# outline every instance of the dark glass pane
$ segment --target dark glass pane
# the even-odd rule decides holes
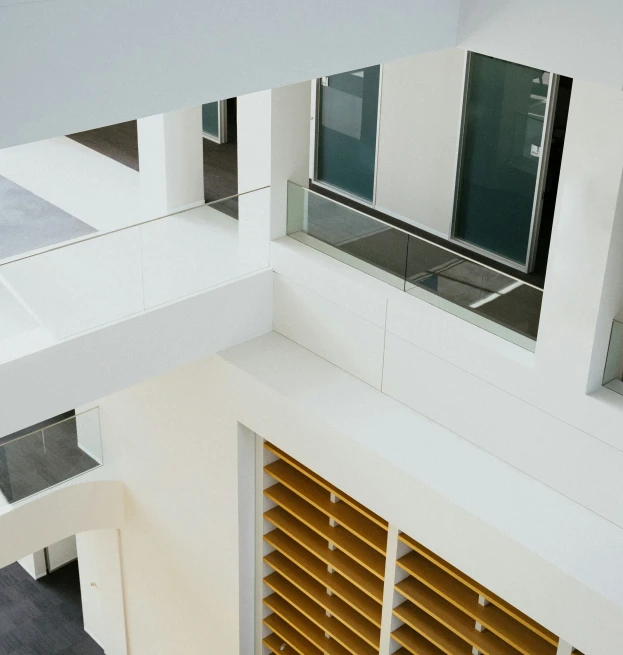
[[[320,85],[317,171],[318,179],[357,196],[369,200],[373,200],[378,109],[380,66],[376,66],[364,69],[323,78],[327,82]]]
[[[550,75],[543,71],[480,55],[472,54],[470,58],[459,181],[459,190],[455,223],[455,236],[474,245],[520,264],[525,264],[527,259],[531,222],[543,133],[545,111]]]
[[[217,137],[219,136],[218,103],[219,102],[213,102],[211,103],[202,105],[202,124],[203,132],[212,136]]]

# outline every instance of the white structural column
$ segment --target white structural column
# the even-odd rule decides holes
[[[391,633],[397,626],[397,622],[393,614],[393,609],[399,601],[399,596],[394,590],[394,586],[397,581],[397,577],[402,575],[402,569],[397,569],[396,563],[398,558],[398,551],[402,545],[398,540],[398,529],[395,525],[389,524],[388,529],[383,596],[381,622],[380,642],[379,655],[389,655],[396,650],[396,645],[391,640]],[[400,551],[400,555],[404,555],[404,549]]]
[[[17,561],[29,574],[32,578],[36,580],[46,575],[47,573],[47,569],[45,561],[45,554],[43,549],[21,559]]]
[[[203,172],[203,144],[201,130],[201,106],[138,119],[138,137],[141,192],[144,209],[152,217],[169,214],[204,204]]]
[[[618,203],[623,165],[623,93],[617,89],[574,79],[556,207],[537,349],[538,367],[552,380],[570,390],[583,393],[600,386],[611,321],[623,301],[623,231],[621,211]]]
[[[237,120],[239,193],[244,193],[263,187],[270,186],[270,211],[258,214],[253,208],[254,203],[241,197],[239,224],[241,248],[254,248],[255,253],[267,259],[269,241],[286,235],[287,205],[287,181],[291,180],[303,186],[308,185],[309,157],[309,128],[311,113],[311,83],[305,82],[238,97]]]
[[[561,639],[559,642],[556,655],[572,655],[573,651],[573,647],[569,644]]]

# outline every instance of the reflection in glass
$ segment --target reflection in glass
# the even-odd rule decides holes
[[[442,299],[498,324],[534,341],[537,337],[542,297],[542,292],[508,276],[413,236],[409,236],[409,243],[405,291],[421,297],[420,290],[431,293]]]
[[[336,259],[440,308],[460,318],[529,350],[534,350],[540,315],[542,291],[516,279],[478,263],[418,236],[409,234],[386,223],[293,183],[289,181],[287,231],[289,236]]]
[[[380,66],[372,67],[322,78],[319,85],[317,163],[317,179],[349,193],[371,201],[373,197],[376,149]]]
[[[202,105],[202,125],[203,133],[218,139],[220,135],[219,126],[219,101],[214,102]]]
[[[98,407],[57,422],[25,435],[16,437],[12,435],[0,438],[0,505],[14,503],[102,465],[102,455]]]
[[[548,72],[481,55],[471,54],[468,72],[454,230],[454,236],[477,247],[523,266],[528,262],[535,191],[539,177],[546,110],[552,76]]]
[[[362,213],[289,182],[288,187],[288,234],[294,238],[352,266],[399,288],[404,289],[404,280],[408,235]]]

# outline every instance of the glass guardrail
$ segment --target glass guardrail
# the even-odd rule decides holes
[[[289,181],[288,186],[288,220],[287,231],[289,236],[326,254],[522,347],[534,351],[538,328],[542,298],[542,290],[457,253],[447,248],[389,225],[384,222]]]
[[[102,465],[103,461],[99,415],[99,408],[94,408],[25,434],[10,435],[0,438],[0,506],[13,504],[78,476]]]
[[[111,231],[92,234],[0,263],[0,364],[48,347],[72,337],[190,296],[256,271],[268,264],[252,257],[252,247],[240,248],[242,231],[247,241],[253,236],[251,227],[270,209],[270,188],[266,187],[181,212],[130,225]],[[241,215],[249,216],[243,231],[239,229]]]
[[[603,386],[623,395],[623,316],[619,316],[613,320],[603,380]]]

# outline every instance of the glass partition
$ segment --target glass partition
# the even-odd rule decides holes
[[[453,236],[480,250],[484,251],[522,269],[529,269],[537,235],[541,200],[540,186],[546,169],[548,150],[547,127],[550,101],[557,79],[548,72],[486,56],[471,53],[468,64]]]
[[[0,439],[0,505],[15,503],[102,465],[103,461],[98,407],[57,422],[27,434],[16,437],[10,435]]]
[[[400,289],[404,288],[408,235],[364,214],[293,183],[288,183],[288,235],[308,245],[386,282]]]
[[[79,334],[88,332],[181,299],[254,272],[266,266],[266,262],[253,257],[253,239],[259,239],[251,226],[265,223],[270,204],[270,188],[266,188],[220,200],[192,209],[108,232],[98,233],[38,253],[16,258],[0,265],[0,364],[54,345]],[[238,219],[242,211],[246,228],[240,232]]]
[[[289,236],[370,275],[529,350],[534,350],[537,335],[542,297],[540,289],[458,254],[443,246],[403,231],[370,216],[293,183],[288,184],[288,232]]]
[[[414,236],[409,236],[409,243],[405,291],[467,320],[491,332],[532,350],[537,336],[542,297],[542,291],[490,268]]]
[[[217,101],[202,105],[202,128],[204,136],[218,143],[224,143],[226,140],[226,101]]]
[[[613,321],[603,381],[603,385],[619,394],[623,395],[623,315],[618,317]]]
[[[369,201],[373,201],[377,135],[380,65],[321,78],[318,88],[316,175],[317,180]]]

